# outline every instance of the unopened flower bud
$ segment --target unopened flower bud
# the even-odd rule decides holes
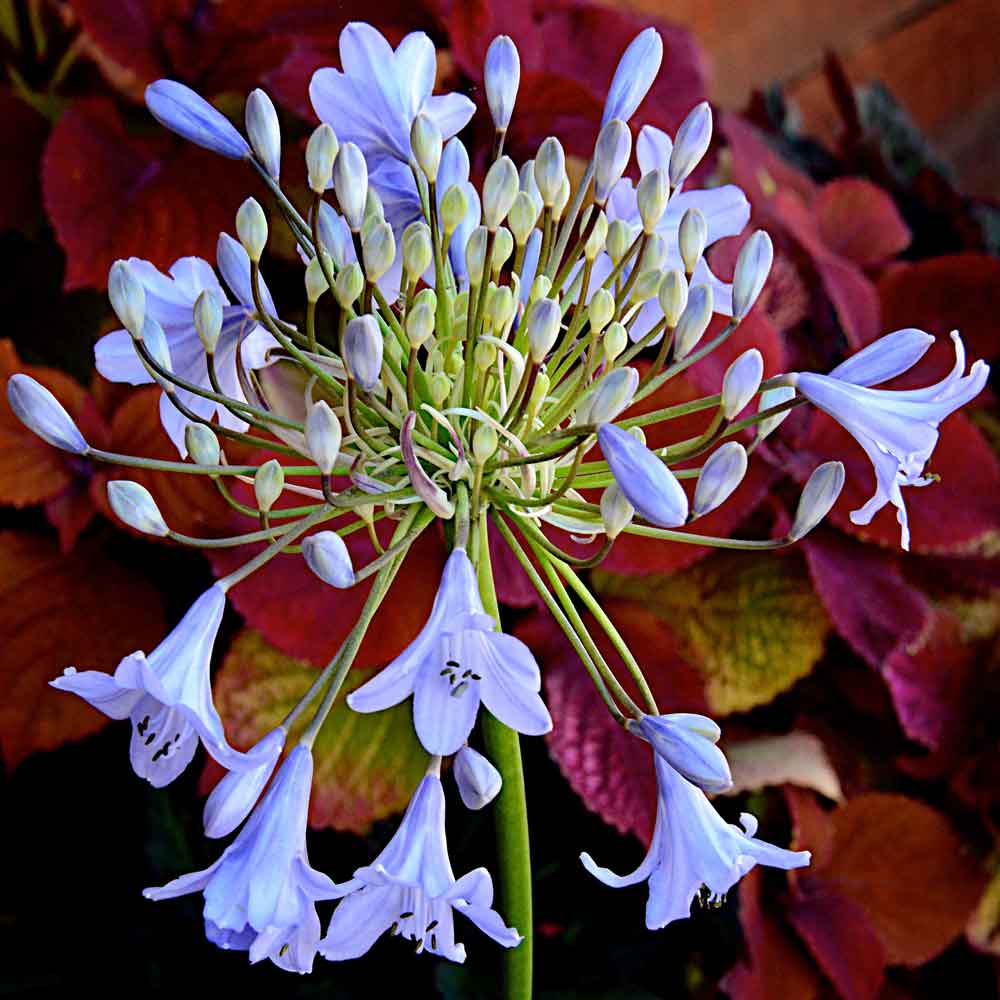
[[[539,365],[553,348],[559,335],[561,326],[561,311],[559,305],[554,299],[543,298],[536,301],[530,308],[525,318],[526,328],[531,358]]]
[[[665,211],[669,194],[669,185],[665,172],[660,169],[654,169],[643,175],[636,187],[636,200],[644,231],[648,235],[653,233]]]
[[[84,454],[89,450],[89,446],[70,415],[50,391],[30,376],[19,373],[11,376],[7,382],[7,396],[10,407],[17,419],[36,435],[54,447],[75,454]]]
[[[315,303],[328,290],[329,286],[322,266],[318,256],[310,259],[306,267],[304,277],[307,299],[309,303]],[[327,254],[328,263],[332,264]],[[325,250],[319,251],[325,254]]]
[[[464,805],[471,810],[482,809],[494,799],[501,789],[502,779],[500,774],[487,758],[465,744],[454,758],[454,774],[459,793]]]
[[[520,82],[520,63],[518,51],[513,41],[507,35],[499,35],[493,39],[486,53],[484,69],[484,83],[488,105],[495,128],[499,131],[506,131],[510,122]]]
[[[644,715],[639,721],[629,720],[627,728],[648,741],[658,756],[688,781],[705,791],[713,794],[727,791],[733,784],[729,765],[722,751],[716,746],[718,727],[710,718],[688,713],[678,713],[658,716]]]
[[[600,503],[600,509],[605,533],[609,539],[614,540],[632,521],[635,511],[617,483],[613,483],[603,492]]]
[[[763,377],[763,357],[758,349],[752,348],[741,354],[729,367],[724,376],[722,390],[722,408],[725,419],[732,420],[740,413],[758,391]]]
[[[655,233],[647,237],[646,243],[638,263],[639,271],[654,270],[663,270],[667,260],[668,247],[665,238]]]
[[[451,391],[452,385],[451,379],[443,372],[437,372],[428,379],[428,388],[434,407],[440,407],[449,396]]]
[[[323,123],[314,130],[307,143],[305,155],[309,188],[315,193],[322,194],[331,184],[335,161],[338,155],[338,140],[330,124]]]
[[[712,135],[712,115],[710,107],[707,102],[701,102],[693,108],[679,127],[675,136],[669,164],[669,179],[673,187],[679,187],[698,165],[708,148]]]
[[[129,263],[124,260],[116,260],[110,268],[108,282],[109,297],[113,308],[123,326],[135,337],[141,332],[145,316],[145,290]]]
[[[284,485],[284,471],[280,463],[275,458],[266,462],[257,469],[254,478],[254,491],[258,508],[261,512],[268,513],[283,491]]]
[[[503,330],[513,319],[517,304],[510,286],[505,286],[498,287],[490,297],[487,309],[487,313],[495,330]]]
[[[483,221],[488,230],[494,231],[506,217],[510,210],[518,192],[518,172],[513,162],[508,156],[502,156],[492,164],[483,183],[482,194],[482,203]]]
[[[497,348],[492,344],[479,341],[476,345],[473,358],[475,369],[479,372],[485,373],[489,369],[495,364],[497,355]]]
[[[599,334],[615,315],[615,302],[614,297],[609,290],[600,287],[594,293],[587,307],[587,316],[591,329],[595,334]]]
[[[333,530],[325,530],[306,536],[302,542],[302,554],[309,569],[320,579],[329,585],[339,589],[346,589],[354,585],[355,575],[349,551],[342,537]]]
[[[536,377],[535,381],[530,394],[527,410],[529,417],[529,423],[538,412],[548,396],[551,386],[551,381],[549,376],[544,371],[540,371]]]
[[[363,242],[362,247],[365,275],[369,282],[376,283],[389,269],[395,260],[396,250],[395,239],[390,224],[383,221],[375,224]]]
[[[153,497],[145,487],[133,481],[125,480],[115,480],[108,483],[107,494],[110,505],[117,517],[129,526],[142,533],[158,537],[166,537],[169,533],[169,529]]]
[[[741,483],[747,471],[748,461],[746,450],[740,442],[728,442],[720,447],[705,461],[698,479],[692,505],[692,517],[700,517],[719,507],[735,490]]]
[[[680,269],[673,269],[666,272],[661,279],[658,291],[658,302],[667,324],[667,328],[675,328],[687,305],[689,290],[687,281]]]
[[[713,314],[713,293],[710,285],[697,285],[689,291],[686,307],[675,327],[674,355],[678,360],[686,357],[695,347],[705,333]]]
[[[280,175],[281,141],[279,120],[273,103],[264,91],[257,87],[247,98],[245,109],[245,123],[250,142],[257,159],[274,180],[278,180]]]
[[[488,240],[488,232],[486,226],[479,226],[472,231],[466,244],[465,255],[466,268],[470,282],[474,285],[480,284],[484,277],[486,247]]]
[[[691,276],[707,245],[708,231],[707,223],[703,214],[699,209],[692,207],[687,210],[682,217],[679,227],[679,249],[687,274]]]
[[[533,281],[529,297],[529,304],[539,299],[547,297],[552,287],[552,283],[551,279],[544,275],[537,275]]]
[[[330,475],[337,464],[342,438],[342,429],[336,414],[324,400],[319,400],[312,405],[306,417],[305,436],[309,454],[323,475]]]
[[[653,27],[647,27],[632,40],[618,63],[608,91],[602,115],[602,126],[615,117],[627,122],[639,107],[648,92],[660,69],[663,51],[663,42],[658,32]]]
[[[818,466],[810,476],[802,492],[793,523],[788,538],[793,541],[798,541],[812,530],[826,517],[838,498],[845,482],[845,469],[840,461],[830,461]]]
[[[795,397],[797,391],[791,386],[780,386],[765,390],[761,393],[759,401],[758,412],[762,412],[788,401]],[[786,410],[761,420],[757,425],[757,440],[763,440],[772,433],[790,414],[791,410]]]
[[[610,324],[603,335],[602,345],[606,360],[611,363],[624,352],[629,342],[628,332],[623,323],[617,321]]]
[[[498,445],[498,438],[496,430],[490,423],[479,423],[473,435],[473,453],[478,464],[482,465],[496,452]]]
[[[212,288],[205,288],[199,293],[193,308],[193,318],[195,329],[207,354],[214,354],[221,332],[223,320],[223,304],[218,294]]]
[[[402,235],[401,246],[403,265],[410,282],[415,282],[426,272],[433,262],[433,252],[430,229],[424,221],[417,220],[407,226]]]
[[[534,161],[534,177],[544,205],[550,207],[555,204],[563,178],[566,174],[565,155],[561,143],[554,137],[548,137],[542,142]]]
[[[194,463],[204,466],[219,466],[221,458],[221,450],[217,435],[206,424],[196,423],[189,423],[185,428],[184,439],[187,453]]]
[[[514,251],[514,242],[510,230],[504,226],[500,226],[496,231],[492,259],[492,274],[497,276]]]
[[[641,271],[633,286],[629,298],[631,303],[643,303],[656,297],[663,275],[659,270],[650,269]]]
[[[609,224],[606,242],[606,250],[615,266],[623,259],[633,241],[633,235],[630,227],[623,220],[617,219]]]
[[[254,198],[250,197],[243,202],[236,215],[236,231],[240,242],[246,250],[251,261],[258,263],[266,245],[268,234],[268,226],[266,216],[261,206]]]
[[[426,300],[416,300],[408,312],[405,321],[405,331],[411,345],[414,349],[418,348],[426,342],[433,334],[435,325],[436,301]],[[428,289],[424,291],[431,291],[433,296],[433,290]]]
[[[362,226],[362,234],[364,237],[366,230],[370,230],[377,223],[386,221],[384,207],[382,200],[377,191],[373,186],[369,186],[366,198],[364,217],[364,222]]]
[[[364,275],[359,265],[353,261],[343,267],[337,275],[334,284],[334,294],[341,308],[346,310],[350,308],[360,295],[364,287]]]
[[[343,336],[343,356],[350,376],[366,391],[371,391],[379,381],[382,366],[383,348],[383,340],[376,318],[370,314],[356,317],[348,322]]]
[[[340,208],[351,230],[359,232],[364,221],[368,190],[368,173],[367,164],[361,150],[353,143],[347,142],[340,150],[336,157],[333,170],[333,184]]]
[[[252,151],[243,137],[226,117],[207,101],[184,84],[168,79],[160,79],[149,85],[144,94],[146,105],[155,118],[167,128],[199,146],[233,159],[250,158]]]
[[[441,224],[445,236],[449,238],[464,220],[469,208],[468,198],[464,190],[460,185],[453,184],[442,194],[439,212]]]
[[[595,147],[594,158],[595,196],[597,203],[603,205],[624,173],[631,155],[632,145],[631,132],[626,123],[619,119],[611,119],[601,130]]]
[[[571,188],[568,176],[564,174],[561,184],[552,207],[552,217],[554,221],[558,221],[561,217],[569,201],[571,192]]]
[[[639,385],[639,374],[636,369],[628,366],[610,371],[604,375],[579,406],[576,417],[576,424],[594,424],[599,425],[616,419],[632,402]]]
[[[441,132],[434,120],[424,113],[419,113],[414,117],[410,130],[410,144],[416,163],[430,182],[436,181],[443,148],[443,140]]]
[[[751,235],[740,249],[735,267],[732,292],[733,317],[737,320],[743,319],[754,305],[766,282],[773,260],[773,246],[769,235],[761,229]]]
[[[161,325],[152,316],[146,316],[140,340],[154,362],[164,371],[172,372],[173,368],[168,341]]]
[[[536,225],[539,213],[537,204],[531,196],[526,191],[519,191],[515,198],[507,218],[507,223],[518,247],[524,245]]]
[[[601,251],[607,238],[608,230],[608,221],[605,213],[600,211],[593,228],[584,245],[584,255],[587,260],[593,261]]]

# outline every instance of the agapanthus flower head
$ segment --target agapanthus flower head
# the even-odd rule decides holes
[[[418,943],[418,951],[424,950],[456,962],[465,962],[465,946],[455,941],[453,912],[461,913],[496,942],[509,949],[523,940],[518,931],[505,925],[501,917],[492,909],[493,885],[488,870],[478,867],[456,881],[449,860],[445,830],[445,799],[439,775],[429,772],[418,786],[395,835],[371,865],[358,869],[351,880],[336,887],[338,895],[345,897],[335,911],[325,937],[320,944],[320,954],[335,962],[364,955],[381,935],[391,929],[393,933]]]
[[[247,950],[252,964],[266,958],[285,970],[303,973],[311,971],[321,932],[315,901],[337,897],[337,890],[331,879],[310,867],[305,843],[308,806],[313,770],[312,753],[300,744],[290,752],[270,787],[235,840],[209,869],[184,875],[161,887],[143,890],[147,899],[162,900],[201,891],[205,896],[204,915],[207,939],[225,949]]]

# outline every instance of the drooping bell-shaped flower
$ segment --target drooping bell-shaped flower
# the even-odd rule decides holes
[[[874,342],[827,375],[800,372],[789,377],[800,393],[849,431],[873,462],[877,489],[870,501],[850,514],[853,523],[865,525],[889,502],[896,507],[903,549],[909,549],[909,530],[905,503],[900,489],[905,486],[927,486],[935,480],[923,473],[938,440],[938,426],[947,416],[977,396],[986,384],[990,366],[978,359],[965,375],[965,348],[957,331],[952,333],[956,356],[953,370],[942,380],[923,389],[887,390],[868,388],[876,382],[892,378],[911,367],[934,341],[930,335],[914,329],[897,332]]]
[[[129,756],[135,773],[157,787],[163,787],[177,777],[192,759],[200,738],[207,751],[224,767],[245,767],[246,758],[227,743],[221,720],[212,700],[209,669],[212,651],[225,606],[225,592],[218,582],[200,596],[175,628],[148,656],[139,650],[122,659],[113,675],[91,670],[80,672],[71,667],[50,683],[55,688],[77,694],[111,719],[131,718],[133,730]]]
[[[502,722],[525,735],[540,735],[551,730],[552,720],[540,696],[540,670],[531,651],[519,639],[495,630],[495,621],[485,613],[479,593],[475,569],[464,550],[457,547],[449,556],[428,622],[407,649],[383,670],[348,696],[348,705],[357,712],[379,712],[413,695],[414,724],[420,741],[431,754],[454,754],[467,740],[476,719],[481,701]]]
[[[653,838],[645,858],[633,873],[622,876],[597,865],[588,853],[581,854],[581,861],[591,874],[614,889],[648,880],[649,892],[646,910],[646,927],[656,930],[675,920],[689,916],[692,901],[698,896],[702,886],[706,886],[712,897],[720,897],[758,863],[787,870],[809,865],[810,853],[788,851],[756,838],[757,820],[747,812],[740,816],[741,826],[727,823],[717,812],[702,790],[688,780],[657,751],[654,758],[658,797]]]
[[[195,323],[194,308],[201,293],[207,290],[223,304],[221,329],[214,347],[214,364],[222,391],[233,399],[245,401],[237,367],[240,363],[246,369],[262,367],[268,350],[277,345],[273,337],[253,319],[254,309],[250,280],[250,262],[246,250],[228,234],[220,234],[216,261],[224,280],[238,301],[231,304],[210,264],[199,257],[179,258],[166,275],[146,260],[130,258],[127,265],[145,288],[145,316],[162,326],[174,374],[211,391],[204,346]],[[101,375],[112,381],[139,385],[154,381],[136,352],[131,334],[122,328],[104,335],[95,346],[95,364]],[[249,425],[220,404],[182,389],[175,390],[179,400],[193,412],[206,419],[216,416],[221,426],[244,432]],[[163,395],[160,408],[162,425],[182,456],[187,453],[184,438],[187,420]],[[269,292],[262,283],[261,292],[265,308],[273,314],[274,308]]]
[[[656,753],[689,781],[705,791],[715,793],[725,791],[733,785],[728,761],[717,745],[721,732],[715,721],[702,715],[687,713],[675,713],[663,715],[644,715],[637,721],[629,720],[628,729],[649,742]]]
[[[628,501],[640,515],[652,524],[667,528],[677,527],[684,524],[688,515],[688,499],[678,480],[663,461],[628,432],[612,424],[605,424],[598,429],[598,439],[602,452],[615,479]]]
[[[267,958],[283,969],[303,973],[311,971],[321,932],[315,901],[337,897],[337,887],[328,877],[310,867],[306,846],[306,827],[313,768],[312,754],[301,744],[292,750],[243,830],[212,866],[205,870],[184,875],[162,887],[145,889],[143,895],[154,900],[173,898],[195,892],[204,892],[204,915],[207,938],[224,949],[247,950],[252,964]]]
[[[515,929],[507,927],[492,907],[494,885],[486,868],[476,868],[456,881],[450,864],[445,833],[445,803],[442,783],[433,770],[422,779],[393,838],[371,865],[358,869],[351,880],[336,887],[338,894],[345,897],[335,910],[325,937],[319,944],[320,954],[334,962],[363,956],[386,930],[418,943],[418,948],[459,963],[465,960],[465,947],[454,939],[454,910],[462,914],[503,947],[514,947],[523,939]]]
[[[185,85],[169,79],[160,79],[149,85],[145,92],[145,102],[151,113],[162,125],[195,144],[232,159],[250,158],[253,154],[249,144],[227,118],[205,99]]]

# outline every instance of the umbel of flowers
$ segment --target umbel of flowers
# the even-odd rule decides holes
[[[269,237],[267,215],[252,197],[238,209],[234,236],[220,234],[216,262],[183,257],[165,273],[138,257],[112,265],[110,299],[122,326],[96,344],[97,370],[113,381],[160,384],[162,422],[181,456],[175,463],[107,453],[92,447],[49,391],[25,374],[12,376],[6,389],[15,414],[49,444],[96,460],[210,477],[232,504],[231,481],[252,483],[259,530],[210,542],[214,546],[267,543],[258,554],[210,588],[155,651],[127,656],[112,675],[69,668],[52,684],[133,725],[130,758],[137,774],[162,787],[189,764],[199,742],[228,771],[205,804],[207,836],[237,835],[212,866],[145,893],[155,899],[200,891],[209,939],[291,970],[309,972],[317,954],[335,962],[362,955],[388,930],[454,962],[466,955],[456,936],[472,925],[523,959],[508,996],[530,992],[530,914],[512,891],[503,917],[493,907],[493,880],[483,867],[455,879],[446,846],[441,758],[455,756],[451,772],[467,808],[483,808],[520,767],[516,733],[537,736],[551,729],[535,658],[524,642],[500,631],[487,538],[492,527],[510,548],[563,630],[613,718],[651,749],[658,789],[655,830],[648,854],[634,874],[619,877],[582,854],[585,870],[612,887],[648,880],[647,926],[654,929],[687,915],[693,899],[720,896],[757,863],[791,869],[810,859],[759,840],[752,815],[728,825],[706,797],[731,784],[717,724],[704,716],[663,713],[631,652],[577,574],[601,561],[623,531],[657,542],[762,549],[793,544],[826,516],[844,484],[844,467],[831,461],[813,470],[785,538],[726,540],[698,534],[696,521],[726,501],[746,473],[749,454],[796,405],[809,401],[847,428],[872,460],[875,495],[851,517],[864,525],[886,504],[894,505],[908,547],[904,487],[929,485],[925,470],[943,418],[981,392],[989,370],[978,360],[968,373],[957,333],[955,369],[938,384],[899,392],[875,387],[913,367],[934,339],[917,329],[900,330],[877,341],[829,373],[764,374],[761,353],[748,349],[729,366],[718,394],[632,417],[629,409],[720,346],[749,314],[768,276],[773,251],[766,232],[754,232],[742,245],[731,286],[710,271],[705,248],[745,229],[750,205],[732,184],[699,191],[688,183],[711,143],[712,115],[706,104],[693,108],[674,136],[645,126],[634,141],[629,122],[659,70],[663,43],[651,28],[632,41],[613,76],[592,157],[574,191],[558,137],[546,138],[533,160],[517,165],[503,153],[520,77],[517,49],[508,37],[495,38],[486,57],[485,88],[496,137],[481,187],[472,186],[468,153],[458,137],[475,106],[460,94],[433,95],[435,48],[423,33],[409,34],[395,50],[368,24],[350,24],[340,38],[341,69],[319,69],[309,90],[320,124],[305,149],[311,203],[296,206],[281,188],[279,122],[269,98],[257,89],[246,102],[246,138],[212,106],[180,83],[161,79],[147,89],[146,104],[164,126],[220,155],[244,161],[262,177],[297,244],[304,268],[304,319],[294,324],[270,295],[261,268]],[[315,743],[375,613],[416,538],[440,521],[451,549],[428,622],[404,653],[346,699],[355,712],[375,712],[411,699],[414,727],[432,761],[393,839],[375,860],[338,884],[309,865],[305,839]],[[229,589],[283,551],[301,554],[321,585],[345,589],[373,577],[369,598],[346,642],[284,722],[245,753],[230,747],[212,700],[208,666]],[[196,546],[200,540],[173,532],[142,485],[119,479],[107,488],[114,511],[137,530]],[[528,885],[523,800],[516,799],[500,823],[502,878]],[[646,447],[645,429],[701,410],[712,416],[703,435],[667,448]],[[353,566],[343,537],[383,519],[396,525],[390,544],[367,565]],[[580,601],[619,652],[638,703],[606,661],[579,611]],[[229,442],[249,443],[289,458],[253,466],[228,462]],[[564,552],[543,532],[548,525],[592,540],[589,557]],[[478,719],[488,736],[489,760],[467,744]],[[315,904],[339,899],[324,935]],[[720,333],[706,335],[715,313],[728,318]],[[691,503],[680,479],[696,478]]]

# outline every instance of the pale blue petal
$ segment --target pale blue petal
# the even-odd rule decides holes
[[[636,156],[642,176],[655,169],[668,170],[673,144],[669,135],[660,129],[646,124],[640,131],[636,144]]]
[[[456,753],[467,740],[475,723],[480,703],[479,683],[455,681],[461,670],[453,674],[442,674],[450,657],[444,653],[443,644],[440,659],[428,661],[416,682],[413,707],[414,726],[421,743],[428,752],[444,756]],[[474,667],[474,663],[462,662],[460,650],[451,648],[462,668]],[[464,688],[459,687],[460,683],[466,683]]]
[[[466,96],[456,93],[429,97],[422,111],[435,122],[443,138],[447,139],[462,130],[471,119],[475,111],[475,104]]]
[[[341,961],[360,957],[366,953],[380,936],[396,921],[403,910],[403,889],[396,886],[366,887],[346,897],[337,907],[332,918],[326,935],[320,942],[319,951],[322,956],[331,961]]]
[[[525,735],[541,735],[550,731],[552,727],[551,717],[540,696],[540,677],[538,665],[528,647],[515,637],[499,633],[479,633],[483,657],[483,666],[480,693],[484,703],[494,715],[508,726]]]
[[[134,385],[148,384],[154,381],[136,351],[133,339],[127,330],[121,329],[106,334],[97,341],[94,348],[95,366],[102,376],[112,382],[122,382]]]

